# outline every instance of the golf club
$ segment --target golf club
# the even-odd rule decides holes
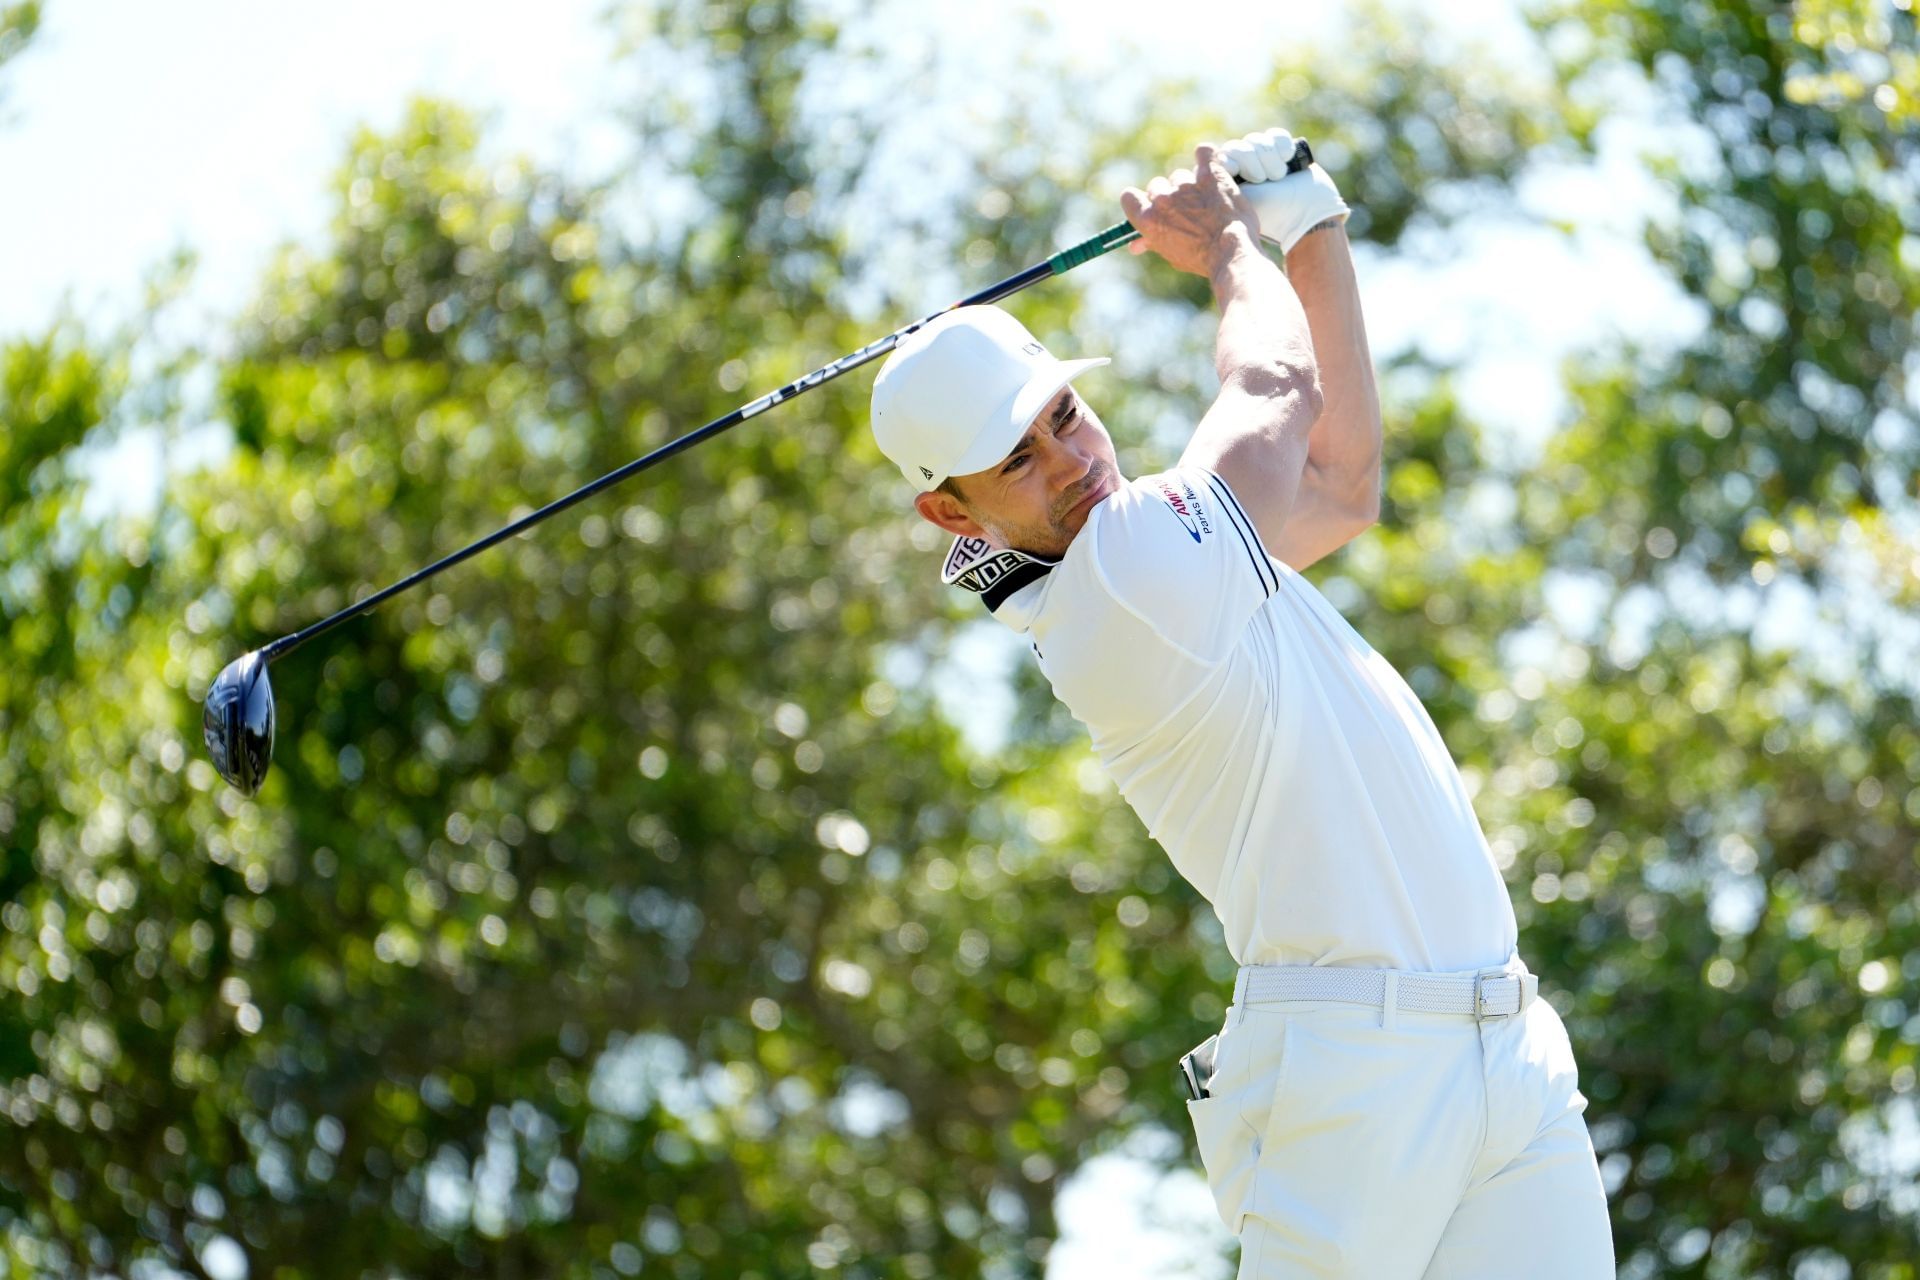
[[[243,794],[253,795],[261,786],[271,761],[276,711],[267,668],[275,659],[451,567],[688,448],[891,352],[901,341],[944,313],[959,307],[997,302],[1045,279],[1058,276],[1138,238],[1139,233],[1124,220],[1071,247],[813,371],[586,484],[527,515],[303,629],[281,637],[227,665],[213,681],[203,703],[203,730],[210,756],[219,775]],[[1305,140],[1298,140],[1287,172],[1299,172],[1312,163],[1312,154]]]

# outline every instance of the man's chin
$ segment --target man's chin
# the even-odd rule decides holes
[[[1110,474],[1106,474],[1064,514],[1060,523],[1064,530],[1076,536],[1096,506],[1117,491],[1119,487],[1116,479]]]
[[[1119,491],[1120,485],[1116,477],[1109,474],[1065,512],[1043,533],[1038,530],[1015,538],[996,532],[996,537],[1002,544],[1027,555],[1046,560],[1059,560],[1083,528],[1092,510],[1102,501]]]

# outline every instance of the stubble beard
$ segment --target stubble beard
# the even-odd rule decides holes
[[[1045,560],[1057,560],[1063,556],[1078,533],[1067,526],[1066,519],[1071,510],[1094,489],[1104,484],[1114,473],[1112,466],[1103,459],[1096,458],[1091,461],[1088,473],[1055,502],[1049,514],[1049,524],[1041,526],[987,526],[996,539],[1012,549]]]

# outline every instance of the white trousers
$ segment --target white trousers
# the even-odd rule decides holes
[[[1586,1126],[1571,1046],[1558,1013],[1538,998],[1517,1016],[1475,1023],[1472,1017],[1300,1000],[1235,1005],[1227,1011],[1209,1097],[1188,1105],[1219,1212],[1241,1242],[1240,1280],[1292,1277],[1419,1280],[1612,1280],[1615,1272],[1604,1191]]]

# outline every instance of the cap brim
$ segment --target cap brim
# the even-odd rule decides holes
[[[966,475],[988,469],[1006,457],[1020,441],[1033,421],[1058,392],[1080,374],[1091,368],[1108,364],[1108,357],[1058,361],[1038,371],[1008,400],[989,427],[981,432],[966,452],[953,466],[950,475]]]

